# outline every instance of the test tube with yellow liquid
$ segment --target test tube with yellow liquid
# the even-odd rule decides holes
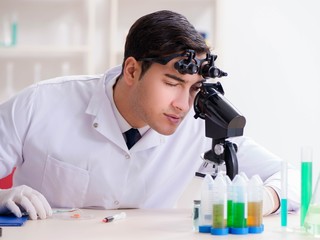
[[[262,221],[263,217],[262,211],[263,201],[263,183],[261,179],[258,175],[253,175],[255,176],[252,176],[248,183],[248,189],[247,187],[248,195],[248,212],[247,225],[249,229],[249,233],[261,233],[263,230],[263,225]]]

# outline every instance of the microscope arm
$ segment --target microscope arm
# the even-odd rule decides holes
[[[213,140],[212,145],[212,149],[204,153],[204,157],[203,155],[204,160],[210,161],[217,165],[222,165],[220,164],[225,163],[226,167],[226,173],[229,177],[232,180],[238,173],[238,161],[236,153],[237,151],[237,145],[231,142],[224,139],[220,140]]]
[[[237,147],[234,143],[227,141],[226,140],[225,147],[225,158],[226,170],[227,174],[231,180],[238,174],[238,162],[236,153],[237,151]]]

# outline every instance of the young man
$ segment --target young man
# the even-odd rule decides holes
[[[0,212],[11,211],[21,217],[20,207],[28,212],[31,219],[46,218],[52,214],[51,207],[76,207],[80,208],[93,207],[108,209],[123,208],[166,208],[173,207],[201,164],[200,155],[211,147],[211,139],[205,137],[204,120],[194,120],[192,108],[195,96],[204,80],[198,69],[190,69],[193,74],[181,72],[175,63],[186,58],[190,52],[195,53],[195,59],[204,59],[209,50],[204,40],[183,15],[169,11],[158,11],[142,17],[133,24],[127,36],[123,64],[108,71],[102,76],[83,76],[59,78],[41,82],[26,89],[0,106],[0,176],[5,177],[15,166],[14,187],[8,190],[0,190]],[[269,214],[277,210],[279,206],[278,194],[280,190],[279,174],[281,160],[245,137],[234,138],[238,146],[239,170],[250,176],[258,173],[264,181],[264,213]],[[127,146],[125,132],[132,128],[138,129],[141,137],[133,146]],[[289,209],[293,210],[297,208],[297,198],[294,185],[289,185]]]

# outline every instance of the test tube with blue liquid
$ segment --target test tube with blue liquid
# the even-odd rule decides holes
[[[300,226],[304,226],[304,222],[308,209],[312,194],[312,148],[309,146],[303,146],[301,150],[301,199],[300,220]]]
[[[281,225],[282,227],[286,227],[287,225],[287,210],[288,212],[287,205],[287,194],[288,182],[287,184],[288,179],[287,175],[288,169],[288,165],[287,161],[283,161],[282,163],[281,172],[281,200],[280,204],[281,208]]]

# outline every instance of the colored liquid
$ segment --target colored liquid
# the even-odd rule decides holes
[[[248,202],[248,212],[247,225],[250,226],[260,226],[262,223],[262,201],[258,202]]]
[[[308,213],[305,219],[304,226],[307,232],[315,236],[316,237],[320,237],[320,205],[310,205]]]
[[[11,30],[11,45],[14,46],[17,44],[17,23],[12,23]]]
[[[242,228],[247,227],[247,211],[246,207],[247,207],[245,203],[241,202],[237,202],[233,204],[233,227],[236,228]]]
[[[300,225],[303,227],[306,214],[307,214],[308,208],[312,194],[312,162],[302,162],[301,165],[301,212],[300,210],[301,214]]]
[[[285,227],[286,225],[287,227],[287,199],[281,199],[281,226]]]
[[[225,208],[224,204],[213,204],[213,210],[212,221],[213,219],[212,226],[214,228],[226,228],[227,223],[226,218],[225,212]]]
[[[228,200],[227,203],[227,225],[228,227],[232,227],[233,225],[233,202],[232,200]]]

